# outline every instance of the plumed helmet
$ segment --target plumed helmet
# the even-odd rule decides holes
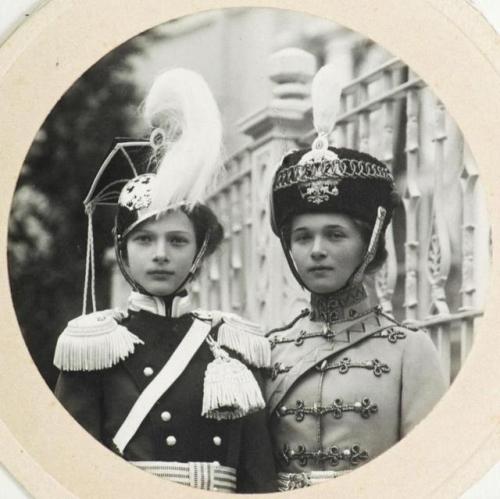
[[[143,222],[169,211],[179,209],[185,212],[194,224],[198,246],[198,252],[187,280],[194,274],[203,256],[214,250],[221,238],[222,229],[215,216],[203,202],[222,169],[221,153],[222,127],[218,107],[206,82],[198,73],[180,68],[175,68],[164,72],[157,77],[148,93],[143,106],[145,120],[153,129],[148,139],[117,139],[100,168],[84,203],[87,213],[91,215],[97,205],[117,205],[114,229],[115,247],[118,264],[124,276],[135,289],[144,292],[128,273],[123,263],[126,257],[126,240],[131,231]]]
[[[365,270],[376,254],[379,241],[391,219],[394,208],[399,198],[394,189],[393,177],[388,167],[371,155],[351,149],[334,147],[329,144],[329,139],[339,112],[341,89],[337,83],[335,67],[329,64],[320,69],[313,79],[311,91],[314,127],[318,135],[310,148],[289,151],[283,158],[274,174],[270,195],[271,229],[280,239],[289,265],[298,282],[305,287],[290,254],[290,246],[285,229],[291,222],[294,216],[307,213],[337,213],[344,214],[365,222],[371,227],[371,237],[363,261],[352,277],[351,281],[361,280]]]
[[[372,228],[375,224],[379,206],[385,209],[384,229],[390,221],[396,198],[392,176],[387,166],[372,156],[355,150],[344,148],[329,147],[325,150],[303,149],[293,151],[284,156],[275,174],[272,186],[271,200],[272,212],[272,228],[275,234],[279,236],[283,227],[293,216],[305,213],[319,213],[332,212],[345,214],[368,223]]]

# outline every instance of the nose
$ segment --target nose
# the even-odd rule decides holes
[[[325,257],[326,256],[326,252],[323,246],[323,242],[322,238],[319,235],[315,237],[313,241],[313,245],[311,251],[311,258],[314,260],[319,260]]]
[[[163,239],[159,238],[156,242],[154,250],[154,254],[153,259],[156,262],[163,262],[168,261],[166,242]]]

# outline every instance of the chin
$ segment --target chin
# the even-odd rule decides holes
[[[310,283],[304,282],[307,286],[313,293],[318,294],[330,294],[335,292],[341,289],[345,284],[344,282],[342,285],[337,285],[329,283]]]
[[[144,286],[144,289],[151,295],[159,297],[163,297],[171,295],[175,290],[170,286],[167,287],[163,286]]]
[[[317,287],[315,288],[310,288],[313,293],[318,294],[325,294],[325,295],[333,293],[339,290],[341,288],[334,288],[328,287],[322,288]]]

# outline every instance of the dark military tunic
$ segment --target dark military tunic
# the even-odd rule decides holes
[[[220,421],[202,417],[203,381],[207,365],[215,358],[205,341],[193,357],[188,366],[167,392],[161,396],[126,447],[122,456],[129,461],[204,462],[217,462],[237,470],[237,492],[263,492],[275,490],[272,454],[264,412],[260,411],[237,419]],[[112,439],[140,394],[169,359],[192,324],[194,319],[190,313],[177,318],[167,317],[141,310],[132,312],[121,324],[145,342],[135,346],[135,352],[123,361],[110,368],[88,372],[80,371],[61,371],[55,393],[64,406],[83,427],[110,449],[114,449]]]
[[[445,391],[446,385],[435,347],[426,333],[401,326],[377,310],[370,309],[365,301],[359,302],[355,300],[329,311],[327,305],[322,312],[329,314],[328,324],[319,318],[326,314],[316,312],[303,317],[290,327],[271,335],[273,369],[269,378],[266,391],[275,456],[283,490],[315,483],[307,473],[312,471],[323,478],[333,478],[336,474],[355,469],[383,452],[404,437],[430,410]]]

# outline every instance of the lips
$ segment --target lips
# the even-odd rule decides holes
[[[175,273],[173,271],[156,269],[157,270],[151,270],[147,272],[147,275],[153,277],[163,278],[171,276]]]
[[[311,273],[317,272],[332,271],[333,269],[333,267],[325,266],[313,266],[315,267],[310,267],[308,270],[308,272],[313,272]]]

